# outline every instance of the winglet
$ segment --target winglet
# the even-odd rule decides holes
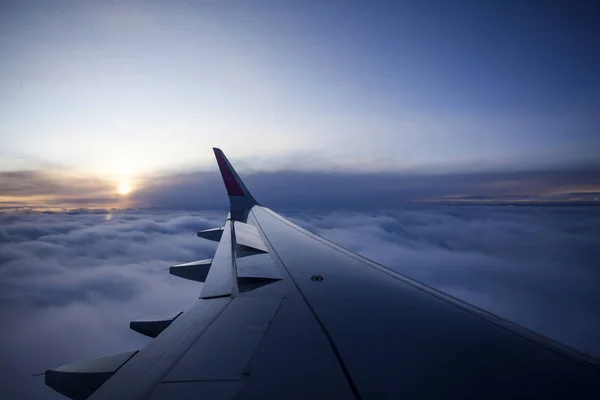
[[[231,203],[231,205],[244,205],[249,206],[258,204],[252,196],[235,170],[220,148],[213,148],[218,165]]]

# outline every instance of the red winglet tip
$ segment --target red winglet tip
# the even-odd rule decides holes
[[[237,180],[236,181],[235,173],[228,163],[226,158],[224,154],[221,150],[217,148],[213,148],[217,161],[227,192],[229,196],[234,196],[236,197],[245,195],[243,190]]]

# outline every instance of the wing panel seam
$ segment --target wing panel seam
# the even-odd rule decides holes
[[[290,279],[322,330],[339,364],[351,390],[356,400],[361,400],[361,395],[349,372],[333,339],[322,321],[289,271],[281,259],[262,228],[259,221],[254,215],[253,209],[251,212],[258,227],[261,231],[264,238],[273,251],[273,253],[290,278]]]
[[[160,384],[162,380],[174,367],[177,363],[189,349],[223,313],[231,303],[229,300],[218,312],[217,314],[212,317],[209,323],[204,326],[202,330],[195,335],[195,337],[188,346],[185,347],[179,356],[166,370],[162,372],[160,376],[156,381],[157,384]],[[159,359],[154,362],[152,367],[146,371],[143,375],[139,377],[135,384],[128,390],[128,393],[136,393],[136,387],[143,381],[145,376],[165,358],[171,356],[169,353],[180,344],[191,331],[193,331],[195,323],[194,323],[181,335],[180,339],[175,342],[163,353]],[[156,385],[149,385],[145,390],[141,389],[143,393],[140,398],[146,397],[155,386]],[[214,303],[205,311],[204,315],[210,311],[218,303]]]

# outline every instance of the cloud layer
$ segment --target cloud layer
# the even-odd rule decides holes
[[[225,213],[198,213],[131,211],[119,214],[79,211],[66,213],[25,212],[0,214],[0,349],[5,361],[0,366],[0,397],[14,399],[61,399],[43,385],[43,378],[29,378],[30,374],[69,362],[143,347],[149,340],[128,329],[128,322],[132,319],[159,313],[189,309],[199,293],[201,285],[171,276],[163,269],[175,263],[212,257],[215,244],[198,239],[194,233],[198,230],[222,225]],[[284,215],[308,229],[400,272],[586,352],[600,356],[600,319],[597,314],[600,304],[600,264],[600,209],[593,207],[412,206],[383,212],[323,212],[289,211]]]
[[[221,225],[225,215],[160,213],[150,215],[140,212],[115,215],[97,211],[92,214],[80,212],[50,214],[36,213],[0,214],[0,350],[4,360],[0,367],[0,397],[14,399],[63,398],[46,389],[41,378],[32,381],[28,376],[51,367],[74,361],[143,347],[147,339],[128,329],[128,320],[165,312],[186,310],[192,305],[200,290],[199,285],[171,276],[164,269],[175,263],[211,257],[216,244],[200,240],[194,233],[198,230]]]
[[[117,205],[121,202],[116,194],[114,182],[96,177],[77,173],[72,170],[64,169],[46,169],[40,170],[0,171],[0,209],[11,209],[23,207],[77,207],[83,205],[90,207],[108,207]]]

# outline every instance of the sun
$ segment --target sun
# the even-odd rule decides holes
[[[121,182],[119,186],[119,193],[125,195],[129,193],[130,193],[131,189],[130,185],[128,183],[124,182]]]

